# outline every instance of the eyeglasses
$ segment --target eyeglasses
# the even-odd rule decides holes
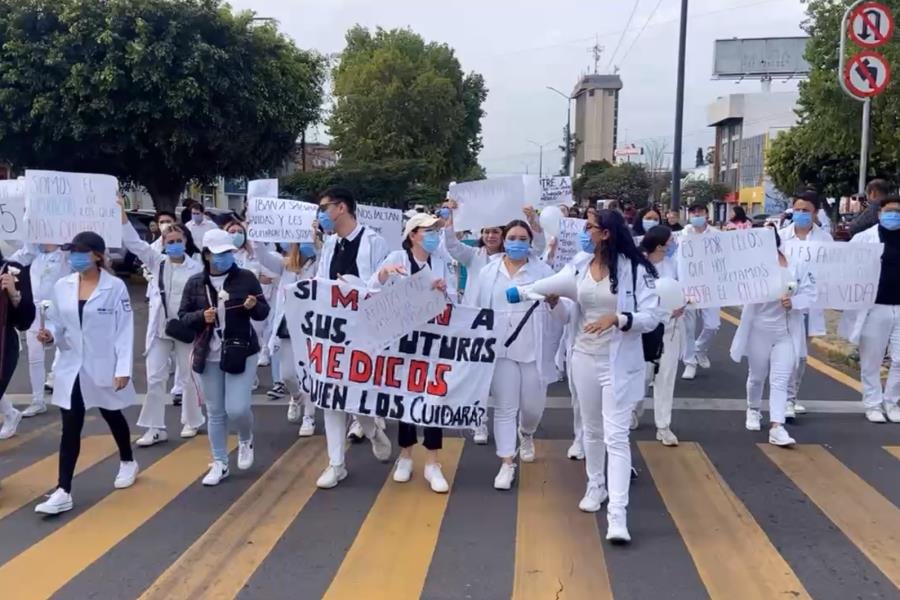
[[[584,229],[585,232],[590,232],[591,230],[595,230],[599,231],[602,229],[598,226],[590,223],[586,223]]]
[[[330,207],[337,206],[339,202],[335,201],[330,201],[332,202],[326,202],[320,203],[319,208],[321,210],[326,210]]]

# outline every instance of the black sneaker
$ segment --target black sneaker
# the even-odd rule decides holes
[[[267,392],[268,397],[273,400],[277,400],[283,398],[287,395],[287,390],[285,384],[281,382],[277,382],[273,385],[272,389]]]
[[[181,394],[173,394],[172,398],[173,406],[177,407],[182,405],[183,395]]]

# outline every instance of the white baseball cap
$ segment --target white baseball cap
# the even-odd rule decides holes
[[[417,228],[429,228],[435,225],[440,220],[433,215],[426,213],[418,213],[410,218],[406,224],[404,230],[404,239],[408,238],[411,233]]]
[[[231,234],[221,229],[213,229],[205,233],[203,237],[203,249],[207,249],[214,254],[219,254],[224,252],[233,251],[237,249],[234,244]]]

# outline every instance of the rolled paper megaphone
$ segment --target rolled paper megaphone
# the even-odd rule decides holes
[[[671,278],[661,278],[655,281],[655,289],[660,301],[659,308],[667,312],[671,312],[686,305],[686,301],[682,285],[678,281]]]
[[[528,285],[508,288],[506,292],[508,303],[518,303],[525,300],[540,301],[551,295],[577,300],[577,284],[571,271],[565,269],[558,273]]]

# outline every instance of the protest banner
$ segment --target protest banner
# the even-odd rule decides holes
[[[295,200],[266,197],[248,197],[247,214],[247,233],[250,240],[261,242],[313,242],[313,232],[312,225],[317,216],[318,207],[314,204]]]
[[[402,210],[364,205],[357,205],[357,219],[359,224],[375,231],[384,238],[391,250],[401,250],[402,238]]]
[[[359,340],[364,341],[369,349],[376,350],[386,347],[410,331],[432,319],[446,308],[447,300],[445,293],[432,289],[435,276],[427,265],[418,272],[386,286],[379,292],[360,301],[360,312],[364,315],[360,322]]]
[[[25,180],[0,180],[0,240],[16,241],[24,239],[25,189]]]
[[[780,298],[785,292],[778,260],[774,232],[767,228],[712,233],[701,235],[685,235],[680,238],[678,249],[678,275],[686,297],[690,299],[692,308],[701,308],[745,305],[767,302]]]
[[[572,206],[574,203],[571,177],[544,177],[540,179],[541,191],[541,200],[537,208],[542,208],[550,206],[559,206],[561,205]]]
[[[849,310],[869,308],[875,303],[881,270],[881,259],[883,251],[883,243],[850,244],[843,242],[809,242],[792,239],[783,243],[783,251],[790,261],[806,264],[816,284],[818,294],[815,308]]]
[[[259,197],[266,198],[278,198],[279,193],[278,188],[278,179],[262,179],[260,180],[252,180],[248,182],[247,191],[247,195],[248,205],[250,199]]]
[[[456,201],[458,206],[453,215],[455,230],[477,232],[486,227],[496,227],[505,225],[515,219],[524,219],[523,208],[527,205],[537,206],[540,201],[540,185],[529,185],[526,176],[509,176],[462,183],[453,185],[449,188],[448,197]]]
[[[311,399],[320,408],[397,420],[417,425],[451,428],[471,428],[484,422],[486,415],[485,403],[493,375],[497,341],[493,332],[494,311],[450,304],[433,320],[408,332],[388,348],[375,352],[368,350],[360,336],[362,319],[368,318],[359,308],[367,290],[335,281],[313,279],[301,281],[288,289],[285,313],[299,371],[306,368],[311,378]]]
[[[122,228],[120,207],[117,203],[118,183],[116,178],[108,175],[32,170],[26,170],[26,237],[27,242],[60,244],[70,242],[75,235],[84,231],[92,231],[101,235],[109,248],[120,248]]]
[[[580,250],[579,236],[584,230],[586,220],[582,219],[566,218],[560,219],[560,232],[557,238],[556,248],[552,268],[557,272],[570,262]]]

